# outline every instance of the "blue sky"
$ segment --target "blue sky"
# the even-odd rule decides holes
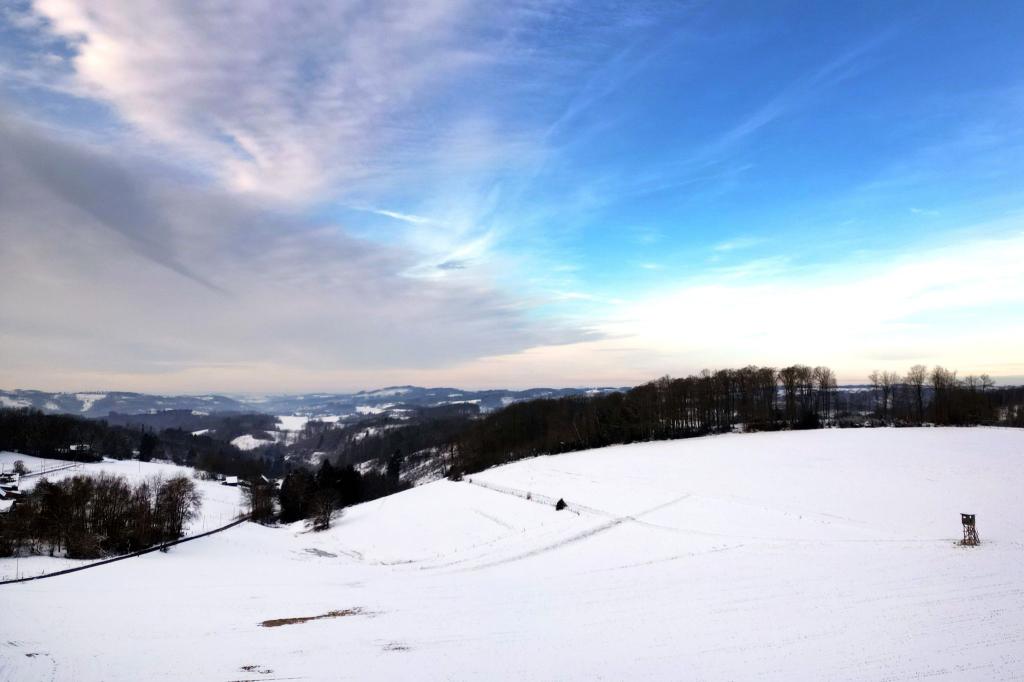
[[[10,285],[0,299],[6,326],[0,384],[25,387],[248,391],[348,389],[407,382],[472,386],[625,384],[716,365],[826,363],[851,382],[872,371],[938,363],[1015,380],[1024,376],[1017,340],[1024,330],[1024,46],[1024,10],[1016,3],[506,3],[488,5],[457,0],[264,4],[38,0],[8,5],[0,16],[0,139],[14,151],[0,166],[0,237]]]

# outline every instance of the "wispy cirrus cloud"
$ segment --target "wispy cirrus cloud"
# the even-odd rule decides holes
[[[765,238],[761,237],[738,237],[717,243],[712,246],[712,250],[718,252],[727,252],[746,249],[756,246],[765,242]]]
[[[421,225],[435,223],[436,221],[427,217],[393,211],[382,209],[367,209],[372,213],[404,222],[416,225]]]
[[[126,4],[109,0],[39,0],[31,6],[46,34],[67,46],[71,70],[52,85],[110,104],[137,132],[192,159],[198,167],[209,168],[229,187],[294,202],[389,173],[397,158],[384,150],[395,145],[418,154],[430,144],[431,130],[410,125],[409,108],[429,106],[429,98],[469,70],[494,58],[483,42],[466,41],[487,17],[462,0],[359,2],[308,1],[292,3],[259,3],[241,8],[229,2],[213,2],[187,6],[150,0]]]

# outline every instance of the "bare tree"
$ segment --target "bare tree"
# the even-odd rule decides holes
[[[325,490],[320,490],[314,497],[312,505],[312,528],[316,531],[321,531],[329,529],[336,504],[336,497],[333,491]]]
[[[928,372],[927,367],[919,364],[911,367],[906,376],[905,381],[913,391],[916,409],[916,415],[918,423],[924,422],[924,387],[928,379]]]
[[[274,507],[273,503],[274,493],[272,486],[261,479],[257,479],[251,482],[250,486],[243,488],[245,500],[249,509],[251,521],[266,523],[272,520],[274,512]]]
[[[877,410],[879,405],[881,393],[881,387],[882,383],[881,374],[878,370],[874,370],[868,377],[874,396]]]
[[[820,406],[820,410],[823,415],[826,422],[830,421],[833,408],[833,397],[837,389],[837,384],[834,373],[829,367],[819,366],[814,369],[814,380],[817,386]]]
[[[156,512],[166,540],[177,539],[183,535],[185,525],[197,517],[201,505],[202,497],[192,480],[187,477],[179,475],[168,480],[159,487],[156,496]]]
[[[780,369],[778,373],[778,379],[783,388],[786,418],[790,425],[796,421],[798,390],[800,386],[800,366],[796,365]]]
[[[890,412],[890,408],[892,404],[893,395],[895,388],[899,383],[900,379],[899,375],[894,372],[885,371],[881,373],[879,380],[883,396],[883,416],[888,419]]]
[[[948,370],[940,366],[935,366],[931,373],[930,378],[934,393],[933,402],[935,417],[935,421],[939,423],[948,423],[951,415],[951,405],[950,394],[957,384],[956,372]]]

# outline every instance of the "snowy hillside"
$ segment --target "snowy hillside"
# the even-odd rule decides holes
[[[0,680],[385,679],[531,679],[1004,680],[1024,675],[1024,431],[976,428],[828,430],[737,435],[615,447],[518,462],[455,482],[439,481],[347,510],[330,531],[314,535],[300,525],[269,529],[249,524],[171,550],[54,579],[0,587]],[[958,548],[960,512],[976,512],[983,544],[977,548]],[[558,497],[570,504],[566,511],[553,510]]]

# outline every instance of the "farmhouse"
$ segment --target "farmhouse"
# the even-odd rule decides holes
[[[58,452],[61,454],[86,455],[90,454],[92,451],[91,445],[86,443],[78,443],[76,444],[71,444],[63,448],[58,448]]]
[[[18,486],[18,478],[15,473],[12,479],[11,475],[5,475],[3,481],[0,481],[0,513],[9,513],[12,509],[17,501],[23,496]]]
[[[19,488],[20,478],[19,474],[5,474],[0,477],[0,499],[12,499],[15,497],[19,497],[21,493]]]

